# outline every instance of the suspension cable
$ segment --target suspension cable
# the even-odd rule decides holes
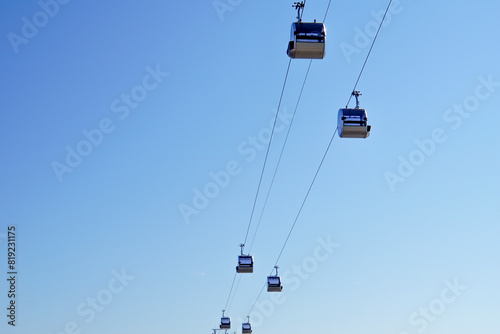
[[[286,73],[283,84],[277,109],[272,130],[267,148],[266,154],[260,177],[256,193],[254,200],[250,217],[244,241],[241,245],[241,252],[243,255],[243,250],[247,240],[250,228],[255,210],[256,204],[261,186],[264,173],[269,153],[274,132],[275,132],[275,128],[284,93],[291,64],[291,60],[290,58],[287,68]],[[233,288],[237,273],[235,273],[227,299],[225,310],[227,307],[231,298],[231,293],[233,292]],[[235,288],[234,295],[236,292]],[[239,281],[237,285],[239,285]]]
[[[247,240],[253,218],[258,197],[262,183],[263,176],[267,162],[276,124],[284,93],[291,64],[291,60],[290,58],[288,65],[275,117],[263,165],[261,172],[257,189],[253,204],[251,213],[242,249],[242,253]],[[263,213],[267,203],[271,189],[274,183],[275,177],[280,164],[284,149],[286,145],[293,122],[303,91],[310,69],[313,60],[310,60],[309,64],[302,86],[288,130],[280,154],[272,179],[257,226],[252,239],[249,250],[251,250],[259,226],[262,218]],[[276,266],[281,256],[301,212],[323,163],[330,147],[337,130],[335,130],[313,179],[295,219],[277,259],[275,266]],[[236,276],[235,273],[226,305],[226,309],[231,296]],[[267,283],[262,288],[250,310],[250,313],[263,291]],[[324,16],[323,23],[326,19],[332,0],[329,0],[327,8]],[[231,303],[234,299],[234,294]],[[306,1],[304,0],[304,6]],[[239,280],[237,285],[239,285]],[[234,293],[236,293],[236,288]]]
[[[249,251],[251,250],[254,241],[264,213],[268,200],[271,190],[273,186],[278,169],[279,168],[283,153],[286,146],[290,131],[292,127],[295,117],[301,98],[307,79],[312,63],[312,59],[311,59],[307,70],[297,102],[292,116],[282,148],[279,157],[277,164],[274,171],[270,186],[266,195],[265,201],[263,206],[253,238],[250,244]]]
[[[328,153],[334,138],[337,132],[337,128],[333,134],[325,151],[322,158],[320,163],[313,178],[304,198],[297,214],[287,236],[279,254],[276,260],[274,267],[277,266],[279,260],[283,252],[293,230],[296,224],[308,197],[317,177],[326,157]],[[264,288],[262,288],[256,300],[252,306],[248,314],[249,315],[254,307]],[[270,274],[272,276],[272,270]]]
[[[308,67],[302,86],[291,120],[278,160],[266,197],[260,216],[258,222],[249,250],[250,251],[256,236],[258,229],[260,225],[265,208],[266,208],[269,196],[274,183],[278,168],[279,168],[284,149],[287,143],[290,131],[292,127],[296,112],[305,86],[310,69],[312,62],[312,58],[309,63]],[[323,22],[325,22],[327,17],[332,0],[329,0],[325,13],[324,17]],[[305,1],[304,2],[304,8],[305,6]]]
[[[257,297],[251,307],[247,315],[247,317],[249,317],[251,312],[259,299],[267,284],[267,282],[266,282],[261,289]]]
[[[356,89],[357,85],[364,70],[365,66],[367,62],[379,33],[388,11],[392,2],[392,0],[390,0],[384,14],[377,31],[375,35],[370,48],[363,65],[357,79],[353,89],[352,91],[353,93]],[[352,97],[352,95],[350,95],[349,99],[346,105],[346,109]]]
[[[280,259],[288,241],[293,230],[296,224],[301,212],[313,186],[316,179],[321,168],[335,136],[338,130],[336,129],[328,145],[316,172],[306,194],[298,212],[287,236],[279,254],[275,263],[275,267],[277,265]],[[387,7],[378,29],[363,65],[357,79],[352,91],[354,92],[360,79],[372,50],[388,11],[393,0],[390,0]],[[247,314],[249,315],[256,304],[261,294],[264,289],[265,285],[264,285],[255,301]],[[352,97],[352,93],[349,99],[346,105],[348,105]],[[331,0],[328,5],[329,9]],[[326,13],[325,18],[326,20]]]
[[[236,277],[237,273],[235,273],[233,279],[230,290],[224,309],[227,310],[227,308],[231,294],[231,292],[232,292]]]
[[[324,17],[323,22],[327,21],[326,20],[326,18],[328,14],[331,3],[331,0],[329,0],[329,3],[328,3],[326,11]]]
[[[254,213],[261,185],[268,157],[271,145],[278,116],[286,84],[288,76],[291,63],[291,59],[290,58],[288,65],[280,97],[277,110],[276,109],[276,114],[273,125],[268,145],[264,162],[259,181],[251,213],[246,233],[245,238],[243,244],[244,246],[247,240],[249,231]],[[242,250],[242,252],[244,247],[243,245]]]
[[[236,292],[241,281],[241,279],[242,275],[239,275],[234,291],[233,295],[229,304],[226,308],[228,310],[230,309],[235,298],[236,294]]]
[[[280,252],[276,261],[275,265],[277,265],[280,258],[285,248],[291,234],[296,224],[298,218],[301,212],[314,183],[317,176],[327,154],[331,146],[333,140],[338,129],[336,129],[329,143],[327,148],[314,177],[303,201],[297,215],[287,236]],[[376,34],[370,48],[366,58],[364,62],[352,91],[354,92],[360,79],[370,55],[376,40],[378,36],[386,16],[392,2],[392,0],[390,0],[388,4],[383,17],[381,21]],[[330,5],[331,0],[329,2],[324,21],[325,21]],[[351,94],[348,101],[346,105],[348,105],[353,95]]]
[[[285,248],[291,234],[295,226],[309,195],[312,188],[321,168],[330,148],[337,131],[337,128],[333,134],[331,138],[324,154],[314,176],[306,194],[283,245],[273,268],[277,265],[280,258]],[[302,86],[295,108],[290,125],[288,129],[287,133],[278,161],[266,198],[264,205],[251,245],[253,244],[262,215],[266,206],[269,195],[275,179],[276,173],[279,167],[283,152],[286,145],[289,134],[303,91],[309,72],[312,63],[311,59],[302,85]],[[248,312],[248,317],[263,291],[267,283],[262,287],[255,301]],[[328,4],[323,21],[325,21],[331,4],[331,0],[329,0]],[[270,274],[272,276],[272,270]]]
[[[297,214],[290,230],[285,241],[281,250],[275,263],[275,267],[277,265],[280,258],[286,245],[293,230],[295,226],[301,212],[308,197],[316,179],[325,159],[330,148],[333,140],[337,131],[337,127],[332,136],[324,154],[318,167],[312,181],[310,185],[303,201]]]

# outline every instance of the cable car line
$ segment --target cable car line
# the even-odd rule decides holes
[[[235,298],[236,292],[238,288],[241,281],[241,276],[242,278],[241,274],[238,278],[238,280],[235,287],[233,295],[229,304],[226,308],[228,310],[230,309]]]
[[[307,79],[312,63],[312,59],[311,59],[305,76],[303,82],[302,87],[297,100],[296,104],[285,138],[278,160],[276,167],[274,171],[273,175],[266,197],[260,216],[258,222],[252,241],[250,244],[249,251],[250,252],[257,233],[259,227],[262,219],[263,214],[267,205],[268,199],[275,180],[276,175],[279,168],[283,153],[286,146],[290,131],[292,127],[295,117],[301,98]]]
[[[249,249],[251,250],[268,201],[289,135],[313,59],[322,59],[324,55],[325,31],[323,24],[317,25],[316,20],[312,23],[302,23],[302,14],[306,0],[293,4],[298,11],[298,22],[292,24],[292,34],[300,37],[291,38],[287,52],[290,58],[281,92],[277,110],[264,161],[244,241],[241,247],[241,257],[251,258],[251,264],[248,268],[243,268],[241,272],[253,272],[253,257],[243,254],[243,250],[248,238],[256,207],[256,203],[258,199],[274,133],[276,123],[288,77],[292,58],[311,58],[302,86],[286,137],[281,150],[258,222]],[[386,10],[378,28],[346,105],[346,109],[339,110],[339,123],[332,136],[306,193],[291,227],[275,262],[276,274],[268,277],[268,291],[281,291],[281,282],[278,274],[277,265],[283,253],[320,171],[337,133],[339,137],[356,138],[367,138],[371,127],[366,124],[366,111],[359,108],[359,93],[356,89],[391,5],[393,0],[389,0]],[[252,306],[247,316],[247,323],[243,324],[242,329],[251,334],[250,315],[267,284],[264,284]],[[230,318],[224,316],[224,310],[220,328],[230,328],[225,325],[226,320],[230,324]],[[356,96],[356,106],[354,110],[348,108],[352,96]],[[226,304],[228,306],[236,277],[235,273]],[[308,50],[303,44],[308,40],[312,42],[314,47]],[[323,21],[325,21],[332,1],[329,0]],[[238,280],[231,304],[234,299],[240,280]],[[272,288],[269,284],[271,278],[274,283]],[[308,24],[308,30],[302,27]],[[244,264],[239,260],[239,266]]]
[[[297,222],[301,212],[308,197],[321,168],[328,153],[334,138],[338,131],[338,126],[333,134],[327,147],[320,163],[307,192],[302,203],[293,223],[287,236],[280,252],[274,265],[277,266],[278,262],[281,257],[293,230]],[[350,97],[346,105],[346,109],[353,95],[356,97],[356,109],[360,108],[359,107],[359,102],[358,97],[360,94],[355,90],[365,67],[374,45],[391,4],[393,0],[390,0],[387,7],[378,29],[371,46],[357,79]],[[265,284],[259,293],[248,314],[249,315],[255,306],[263,291],[265,287]],[[330,6],[330,2],[328,6]],[[326,19],[326,13],[325,16]]]
[[[260,177],[250,217],[244,241],[244,243],[240,244],[241,250],[241,256],[239,256],[239,261],[243,255],[244,246],[245,246],[252,221],[255,210],[256,204],[260,190],[263,177],[273,137],[275,131],[275,127],[279,113],[286,85],[291,64],[291,58],[289,61],[281,92],[279,101],[269,141],[267,148],[266,154]],[[226,309],[228,305],[232,293],[236,275],[239,271],[239,265],[236,270],[237,270],[233,279],[228,297],[226,303]],[[246,257],[252,258],[252,266],[253,264],[253,258],[249,255]],[[250,272],[249,270],[244,272]]]
[[[235,273],[233,279],[230,290],[226,303],[225,307],[223,308],[226,310],[228,310],[228,305],[232,290],[233,290],[234,283],[237,275],[237,273]]]
[[[245,237],[243,244],[245,245],[247,240],[249,231],[252,221],[253,216],[261,185],[263,176],[265,169],[270,149],[278,116],[287,80],[290,68],[291,62],[290,58],[288,65],[280,97],[277,110],[276,109],[276,114],[268,145],[264,162],[259,181],[258,186],[253,205],[250,218],[247,229]],[[243,251],[244,245],[241,250]]]
[[[292,232],[295,226],[301,212],[313,186],[316,179],[323,164],[327,154],[330,148],[334,138],[337,132],[337,128],[333,134],[327,147],[324,154],[318,167],[311,183],[306,194],[298,212],[296,216],[293,224],[289,232],[281,250],[277,259],[275,263],[275,266],[277,266],[279,260],[287,243]]]
[[[311,59],[308,66],[302,85],[294,110],[285,138],[278,160],[276,167],[274,171],[270,186],[266,195],[266,198],[259,218],[258,223],[251,242],[249,248],[249,253],[250,253],[259,227],[267,204],[270,193],[274,183],[275,179],[282,157],[293,123],[301,98],[310,70],[312,63],[312,59]],[[239,280],[238,282],[233,295],[233,301],[239,284]],[[230,304],[228,308],[226,303],[226,309],[229,309],[231,305]]]
[[[290,58],[287,68],[286,73],[284,80],[276,113],[268,145],[264,162],[259,181],[254,201],[244,241],[241,245],[241,253],[243,256],[243,250],[247,240],[255,209],[262,181],[262,180],[266,165],[274,132],[282,101],[290,68],[291,62]],[[225,309],[227,309],[233,288],[236,277],[237,271],[234,276],[226,303]]]
[[[298,212],[287,236],[279,254],[275,263],[275,267],[276,267],[281,257],[300,215],[307,199],[318,175],[320,170],[329,151],[334,138],[338,131],[338,126],[334,132],[327,147],[306,194]],[[381,28],[391,4],[393,0],[390,0],[387,7],[378,29],[371,46],[363,65],[359,75],[355,84],[351,95],[347,103],[346,109],[353,95],[356,97],[356,109],[360,108],[359,107],[359,102],[358,97],[360,94],[355,90],[366,65],[368,59],[370,55]],[[251,312],[263,291],[266,285],[264,285],[259,293],[248,314],[248,317]],[[328,7],[328,9],[330,5],[330,0]],[[326,13],[325,16],[326,19]]]
[[[254,235],[250,244],[249,251],[250,252],[256,235],[261,222],[264,211],[266,207],[269,196],[274,183],[275,177],[280,164],[284,149],[286,145],[289,135],[290,131],[292,127],[295,116],[307,79],[312,63],[312,58],[310,60],[307,71],[305,76],[303,82],[297,101],[291,120],[278,160],[270,185],[258,222]],[[323,22],[325,22],[327,17],[332,0],[329,0],[325,13],[324,17]],[[306,1],[303,1],[302,10],[302,15],[305,5]],[[301,19],[301,13],[299,12],[298,19]],[[298,2],[293,4],[297,6]]]
[[[261,289],[257,297],[251,307],[247,315],[249,318],[250,314],[255,306],[261,295],[265,288],[267,284],[267,282],[266,282]],[[272,272],[271,273],[272,275]]]
[[[325,28],[323,23],[318,24],[315,19],[313,24],[321,27],[321,31],[313,32],[318,36],[313,38],[322,45],[323,49],[319,55],[308,53],[292,56],[287,49],[287,53],[290,57],[280,96],[278,105],[262,169],[247,228],[245,236],[244,243],[240,244],[241,250],[241,256],[238,257],[238,265],[233,279],[228,297],[226,301],[226,305],[222,315],[220,329],[230,329],[230,318],[224,316],[224,312],[227,308],[232,292],[233,294],[233,299],[240,281],[239,279],[234,294],[233,289],[237,273],[242,272],[253,272],[253,257],[249,254],[244,256],[243,251],[247,241],[262,183],[263,176],[265,171],[279,112],[281,106],[291,64],[291,58],[310,58],[309,64],[301,89],[292,118],[273,176],[259,220],[259,221],[250,245],[250,251],[252,246],[266,206],[272,186],[274,182],[289,135],[293,122],[307,79],[313,59],[322,59],[324,56]],[[310,192],[331,145],[337,131],[336,129],[329,143],[325,153],[316,172],[309,188],[281,250],[275,264],[276,276],[268,276],[268,281],[270,277],[280,282],[277,269],[277,264],[287,243]],[[302,27],[302,15],[306,0],[294,4],[298,10],[298,22]],[[250,313],[269,281],[265,283],[251,308]],[[331,0],[329,0],[323,21],[325,21],[331,4]],[[297,43],[292,51],[296,52],[295,48],[299,48],[299,43]],[[243,330],[246,325],[250,326],[248,314],[248,323],[243,325]],[[298,30],[293,30],[297,33],[304,33],[304,31]],[[268,291],[278,291],[276,286],[274,290],[270,290],[268,285]],[[251,333],[251,327],[246,329]],[[241,263],[243,258],[246,263]],[[283,288],[280,285],[279,292]],[[297,53],[301,50],[297,49]],[[250,263],[246,262],[250,259]]]
[[[374,37],[373,41],[370,48],[366,58],[360,72],[353,89],[352,92],[354,93],[356,90],[357,85],[364,70],[366,64],[370,55],[381,28],[386,16],[392,2],[392,0],[390,0],[387,7],[376,34]],[[351,94],[347,103],[346,106],[347,107],[353,95]]]
[[[331,0],[329,0],[329,3],[328,3],[326,11],[324,17],[323,22],[327,21],[326,20],[326,18],[328,14],[331,2]]]
[[[292,117],[278,160],[277,164],[274,171],[270,186],[268,190],[261,214],[248,251],[250,252],[262,219],[263,213],[267,204],[268,200],[282,157],[293,123],[307,79],[312,63],[312,58],[310,60],[307,71],[305,76],[303,82]],[[298,219],[298,218],[307,199],[311,189],[327,154],[337,130],[335,130],[324,155],[316,172],[297,215],[276,261],[274,268],[276,268],[279,260]],[[262,288],[250,310],[249,314],[255,305],[267,284],[267,281]],[[331,0],[329,0],[323,21],[325,21],[331,4]],[[264,169],[263,169],[258,189],[260,189]],[[298,13],[298,18],[301,22],[301,12],[299,8]],[[279,106],[280,106],[285,86],[283,88],[280,99]],[[266,162],[271,142],[270,141],[266,155]],[[250,226],[250,222],[249,224],[245,241],[246,242]],[[253,217],[257,195],[252,212],[252,217]],[[302,1],[302,12],[306,1]],[[290,64],[291,58],[288,64],[290,68]],[[298,6],[299,2],[294,4]],[[288,69],[287,71],[287,77],[288,75]],[[272,276],[272,270],[270,274]]]
[[[286,145],[295,117],[301,98],[307,79],[312,63],[312,58],[309,63],[307,71],[305,76],[303,82],[297,101],[291,120],[278,160],[266,197],[256,229],[251,243],[249,248],[249,252],[250,252],[257,233],[259,227],[262,219],[263,214],[267,204],[270,193],[274,183],[278,168],[279,168],[284,149]],[[329,0],[325,13],[323,21],[324,23],[328,14],[331,3],[331,0]],[[302,5],[305,6],[305,0]],[[300,13],[298,17],[301,17]],[[303,8],[302,11],[303,14]]]
[[[297,222],[301,212],[313,186],[321,168],[328,153],[334,138],[337,132],[337,128],[333,134],[331,138],[319,165],[313,178],[306,194],[298,212],[296,216],[289,232],[279,254],[275,263],[273,269],[277,267],[278,262],[283,252],[291,234]],[[265,288],[269,284],[266,282],[261,289],[257,297],[251,307],[247,315],[249,316],[256,304]],[[272,270],[270,274],[272,276]]]

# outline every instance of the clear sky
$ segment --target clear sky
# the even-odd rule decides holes
[[[265,155],[266,139],[277,107],[289,59],[285,53],[295,12],[290,1],[209,0],[199,1],[125,1],[9,0],[0,3],[2,111],[0,115],[2,161],[0,177],[0,259],[3,277],[7,277],[7,227],[16,225],[16,328],[7,324],[9,281],[0,282],[1,333],[95,333],[210,333],[219,323],[234,276],[239,244],[244,240]],[[276,178],[257,233],[256,226],[309,62],[293,59],[246,249],[255,257],[255,272],[238,277],[225,313],[232,318],[232,332],[241,333],[241,322],[250,311],[254,334],[323,332],[348,334],[495,333],[500,327],[500,271],[499,138],[500,72],[499,1],[439,1],[395,0],[357,87],[373,131],[368,139],[335,138],[278,264],[284,287],[282,294],[264,292],[256,299],[278,256],[336,126],[337,110],[346,105],[387,0],[333,0],[325,24],[327,31],[325,59],[313,61]],[[323,20],[328,0],[308,0],[303,21]]]

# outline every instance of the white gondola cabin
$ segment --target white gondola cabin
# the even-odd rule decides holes
[[[280,277],[276,276],[268,276],[268,282],[267,291],[270,292],[281,292],[283,288],[281,285],[281,282]]]
[[[290,58],[307,59],[323,59],[325,55],[325,45],[326,33],[324,23],[317,23],[315,19],[314,22],[302,22],[302,12],[304,8],[304,2],[296,2],[293,6],[298,10],[297,22],[292,23],[291,30],[290,39],[287,50],[287,54]]]
[[[221,320],[220,329],[230,329],[231,325],[230,327],[230,318],[228,317],[222,317]]]
[[[337,128],[339,137],[344,138],[366,138],[370,135],[371,126],[367,124],[367,114],[365,109],[359,108],[359,104],[358,97],[360,95],[357,91],[352,93],[356,98],[356,108],[352,109],[348,108],[343,109],[339,109],[338,114],[338,121]]]
[[[251,325],[249,321],[249,316],[248,319],[246,323],[242,323],[242,333],[245,334],[251,334],[252,332]]]
[[[231,322],[230,317],[228,317],[224,316],[224,310],[223,310],[221,319],[220,328],[221,329],[230,329],[231,325]]]
[[[323,23],[309,22],[293,22],[291,28],[291,32],[290,39],[287,50],[287,54],[290,58],[305,59],[323,59],[325,55],[325,43],[326,35],[325,28]]]
[[[236,272],[239,273],[253,273],[253,265],[254,263],[253,256],[249,255],[244,255],[243,252],[244,244],[240,244],[241,250],[241,255],[238,256],[238,264],[236,268]]]
[[[239,256],[238,257],[238,265],[236,268],[237,273],[253,273],[253,265],[254,261],[253,260],[253,256],[247,255],[241,255]]]
[[[270,292],[281,292],[283,288],[281,285],[281,281],[279,276],[278,275],[278,266],[275,266],[276,272],[277,273],[273,276],[268,276],[267,279],[267,291]]]

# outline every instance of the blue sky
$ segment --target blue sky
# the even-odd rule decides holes
[[[289,1],[253,2],[246,0],[121,2],[32,0],[1,3],[1,88],[4,104],[0,122],[2,137],[0,236],[2,262],[7,263],[6,236],[8,225],[17,227],[17,328],[8,325],[5,315],[0,326],[5,333],[123,333],[206,332],[217,326],[233,280],[239,246],[244,239],[265,155],[262,142],[273,121],[289,59],[285,52],[295,12]],[[250,312],[255,334],[316,332],[394,334],[495,332],[500,326],[498,315],[500,270],[498,178],[500,81],[498,32],[500,4],[494,1],[394,1],[358,86],[361,106],[367,110],[372,132],[366,140],[335,138],[279,262],[284,289],[280,295],[263,293],[252,307],[277,258],[336,125],[337,110],[345,105],[368,51],[372,30],[388,2],[333,0],[325,24],[327,32],[326,58],[313,62],[270,196],[256,235],[255,230],[309,61],[292,60],[275,134],[249,234],[255,263],[255,273],[242,275],[226,313],[233,321],[231,332],[241,333],[241,322]],[[303,20],[323,19],[328,1],[308,0]],[[4,315],[8,304],[6,279],[0,285]]]

